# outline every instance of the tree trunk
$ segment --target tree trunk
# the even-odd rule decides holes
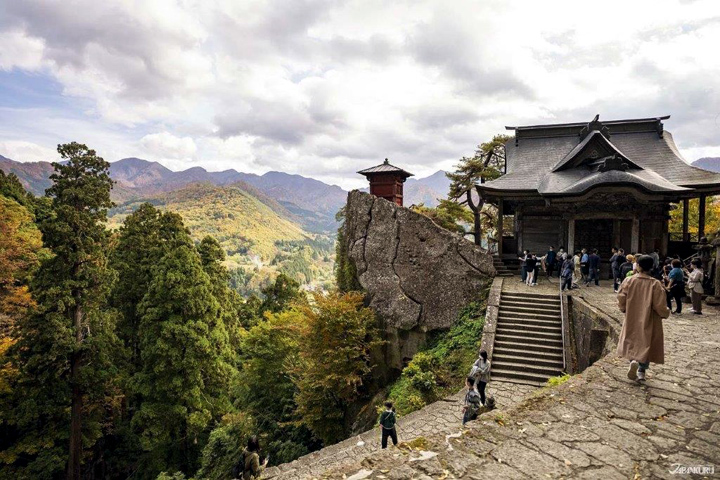
[[[481,225],[480,210],[477,205],[473,204],[472,194],[472,190],[468,189],[466,193],[467,199],[467,203],[473,213],[474,221],[473,230],[474,242],[477,246],[481,244]]]
[[[68,467],[67,476],[67,480],[81,480],[82,435],[82,420],[83,398],[82,391],[80,385],[80,373],[82,357],[80,346],[82,342],[82,319],[83,315],[82,308],[79,304],[80,300],[79,293],[75,295],[76,302],[74,316],[74,324],[76,339],[76,348],[71,357],[71,377],[72,391],[71,418]]]

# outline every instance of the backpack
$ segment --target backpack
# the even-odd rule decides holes
[[[479,394],[473,389],[469,391],[467,397],[468,409],[472,414],[477,414],[482,406]]]
[[[380,423],[383,428],[387,430],[392,430],[395,426],[396,420],[395,411],[384,411],[381,415]]]
[[[238,479],[242,478],[244,472],[245,466],[245,458],[244,451],[240,453],[240,458],[233,468],[232,473],[232,479]]]

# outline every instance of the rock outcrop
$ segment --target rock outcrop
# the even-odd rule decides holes
[[[478,296],[479,291],[487,286],[495,274],[491,255],[458,235],[438,226],[427,217],[363,192],[353,191],[348,194],[345,229],[349,260],[356,266],[359,283],[368,293],[370,305],[380,316],[388,343],[385,349],[385,365],[392,369],[401,369],[404,362],[411,358],[423,343],[427,332],[449,328],[457,319],[461,309]]]

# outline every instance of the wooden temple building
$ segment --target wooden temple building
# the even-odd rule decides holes
[[[370,184],[370,193],[378,197],[383,198],[403,207],[403,185],[408,177],[414,175],[400,168],[390,164],[387,158],[382,164],[359,171],[358,173],[366,177]]]
[[[658,248],[663,256],[677,253],[685,257],[693,253],[692,246],[705,232],[705,197],[720,194],[720,175],[690,166],[681,156],[670,133],[664,129],[663,122],[670,116],[600,122],[597,116],[592,122],[508,127],[515,132],[515,138],[506,144],[506,174],[494,180],[477,186],[478,192],[488,202],[497,206],[500,213],[497,226],[500,254],[506,259],[516,259],[519,252],[525,249],[543,255],[550,245],[565,247],[566,251],[597,248],[602,258],[607,259],[613,246],[624,248],[626,252],[650,252]],[[681,238],[671,239],[668,230],[669,212],[677,204],[684,205],[683,232]],[[688,201],[699,197],[699,236],[692,238],[688,232]]]

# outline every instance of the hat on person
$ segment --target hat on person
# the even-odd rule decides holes
[[[638,265],[643,271],[647,272],[651,270],[653,268],[654,264],[654,259],[648,255],[641,255],[637,260]]]

